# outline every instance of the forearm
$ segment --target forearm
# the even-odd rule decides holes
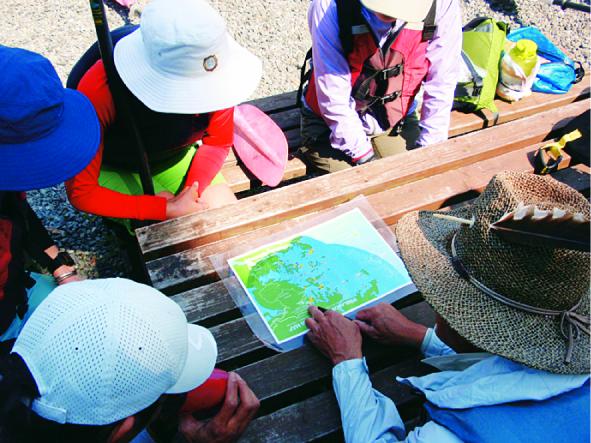
[[[222,168],[225,160],[229,153],[230,147],[214,146],[203,144],[198,149],[193,159],[186,178],[185,187],[191,186],[196,181],[199,185],[199,194],[201,195]]]
[[[65,183],[68,197],[71,204],[79,210],[104,217],[125,218],[140,220],[166,220],[166,199],[158,196],[143,195],[135,196],[123,194],[100,186],[98,184],[84,184],[72,180]]]
[[[405,427],[393,401],[372,388],[366,364],[364,359],[346,360],[333,368],[333,386],[340,408],[344,434],[346,442],[391,442],[403,440],[405,436]]]

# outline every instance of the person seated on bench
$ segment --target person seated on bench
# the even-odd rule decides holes
[[[399,0],[312,0],[308,14],[308,20],[312,41],[312,68],[301,108],[302,153],[309,164],[321,171],[333,172],[364,163],[376,158],[394,155],[416,147],[427,146],[447,139],[452,105],[459,67],[462,39],[461,11],[458,0],[417,0],[409,3]],[[420,121],[416,115],[416,96],[422,84],[424,90]],[[385,56],[379,51],[387,51]]]
[[[116,111],[102,59],[95,63],[80,80],[78,89],[92,101],[100,120],[103,138],[98,153],[90,165],[66,184],[69,200],[77,209],[99,215],[118,219],[165,220],[201,210],[205,207],[217,207],[236,200],[220,171],[233,143],[233,107],[247,98],[257,86],[263,69],[260,60],[232,39],[221,16],[204,0],[155,0],[146,6],[139,29],[119,40],[114,49],[115,67],[124,84],[125,94],[138,125],[150,162],[156,196],[143,195],[137,167],[139,161],[129,127]]]
[[[72,177],[88,164],[96,153],[100,138],[100,130],[97,117],[90,102],[80,92],[64,89],[56,72],[49,60],[34,52],[0,45],[0,165],[0,354],[7,351],[34,310],[57,285],[77,280],[76,266],[68,254],[60,251],[27,201],[24,191],[52,186]],[[25,266],[27,257],[52,272],[52,276],[26,272]]]
[[[524,173],[501,173],[494,178],[480,197],[469,207],[446,213],[463,219],[463,224],[435,217],[433,212],[424,211],[407,215],[397,224],[396,233],[402,257],[416,286],[437,313],[436,330],[426,328],[407,319],[391,305],[383,304],[358,312],[354,322],[334,312],[323,313],[311,306],[312,319],[307,319],[310,340],[334,363],[333,384],[340,407],[345,437],[348,442],[396,441],[425,442],[589,441],[589,352],[589,252],[568,249],[563,239],[552,246],[530,232],[544,233],[555,239],[582,230],[589,232],[589,202],[573,189],[552,179]],[[429,421],[406,435],[404,424],[393,402],[372,388],[361,350],[362,333],[387,345],[414,346],[429,358],[425,361],[443,371],[421,377],[398,378],[400,382],[422,392]],[[527,217],[512,225],[516,236],[510,239],[491,229],[490,225],[518,207],[521,201],[551,214],[545,218],[536,210],[538,219]],[[588,223],[568,222],[569,216],[577,214]],[[548,222],[555,207],[554,215],[560,219]]]
[[[257,397],[237,374],[230,373],[223,403],[218,413],[207,422],[197,420],[191,415],[178,413],[184,401],[184,394],[206,382],[214,367],[217,355],[216,341],[208,330],[200,326],[188,324],[184,313],[176,303],[155,289],[126,279],[114,278],[79,282],[61,286],[53,291],[31,317],[18,338],[10,355],[0,358],[0,400],[3,407],[0,419],[0,430],[7,438],[1,441],[52,442],[81,442],[110,443],[131,441],[139,443],[172,441],[178,430],[187,442],[227,442],[237,440],[257,412],[259,405]],[[162,424],[164,414],[169,421]]]

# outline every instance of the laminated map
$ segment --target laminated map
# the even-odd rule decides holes
[[[307,310],[311,304],[346,314],[378,300],[412,283],[403,263],[385,240],[359,209],[355,208],[296,234],[262,246],[228,260],[228,264],[259,315],[277,343],[283,343],[306,333],[305,319],[309,316]]]

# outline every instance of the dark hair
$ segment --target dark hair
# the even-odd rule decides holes
[[[31,410],[31,405],[33,401],[39,394],[35,381],[24,361],[17,353],[0,356],[0,443],[34,443],[42,441],[46,443],[78,443],[82,442],[95,443],[102,443],[106,442],[113,430],[120,422],[100,426],[90,425],[61,424],[42,418]],[[157,402],[135,415],[139,424],[147,424],[158,406]]]

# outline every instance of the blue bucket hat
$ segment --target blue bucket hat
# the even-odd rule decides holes
[[[96,154],[100,140],[100,126],[91,102],[79,92],[63,88],[55,69],[45,57],[30,51],[0,45],[0,134],[0,190],[11,191],[24,191],[52,186],[71,178],[89,164]]]

